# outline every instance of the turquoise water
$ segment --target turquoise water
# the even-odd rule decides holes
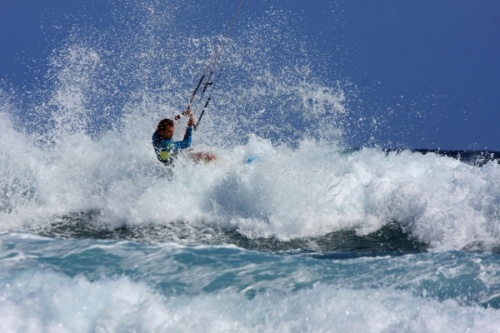
[[[173,243],[154,245],[127,241],[82,239],[55,239],[20,233],[5,233],[0,236],[2,270],[0,274],[1,294],[0,305],[3,331],[76,331],[99,330],[124,331],[191,331],[199,329],[216,332],[234,329],[245,331],[275,330],[292,331],[337,331],[357,329],[364,332],[393,331],[459,331],[466,326],[470,331],[493,332],[498,328],[500,300],[500,262],[498,255],[459,251],[403,253],[396,255],[359,255],[339,252],[317,253],[297,251],[271,252],[247,250],[233,246],[183,246]]]

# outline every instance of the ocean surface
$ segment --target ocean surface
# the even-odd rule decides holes
[[[182,2],[123,2],[111,12],[111,26],[95,28],[72,26],[65,41],[57,46],[46,63],[47,69],[35,85],[18,89],[3,81],[0,91],[0,332],[500,332],[500,152],[491,151],[385,148],[374,145],[351,148],[348,140],[354,129],[349,106],[349,84],[326,85],[307,62],[308,56],[281,13],[269,11],[262,17],[245,20],[231,38],[197,29],[187,34],[178,29],[184,9],[197,10]],[[170,171],[157,161],[150,140],[158,120],[182,110],[212,52],[222,43],[224,47],[224,75],[194,139],[193,151],[211,151],[219,157],[214,163],[195,163],[181,156]],[[178,121],[176,137],[181,138],[186,118]],[[193,104],[198,115],[205,100],[200,99]],[[270,44],[280,52],[271,53]]]

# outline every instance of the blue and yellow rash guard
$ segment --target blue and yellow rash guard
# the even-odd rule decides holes
[[[170,165],[173,161],[177,154],[179,150],[187,148],[191,146],[192,140],[193,127],[187,127],[184,137],[182,141],[176,141],[169,139],[163,138],[156,130],[152,137],[152,141],[155,153],[156,153],[158,160],[166,165]]]

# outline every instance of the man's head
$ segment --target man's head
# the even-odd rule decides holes
[[[158,123],[157,130],[159,134],[163,137],[167,139],[172,139],[175,130],[175,126],[174,122],[170,119],[163,119]]]

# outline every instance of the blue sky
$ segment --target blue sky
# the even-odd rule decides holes
[[[352,83],[358,93],[350,102],[353,118],[363,117],[376,119],[379,125],[377,132],[378,141],[385,146],[402,145],[413,148],[472,149],[500,150],[500,40],[500,2],[495,0],[436,0],[432,1],[416,0],[345,1],[247,0],[240,15],[248,18],[257,16],[268,8],[282,9],[296,18],[297,38],[304,38],[315,55],[325,80],[333,83],[338,79]],[[36,76],[43,75],[45,64],[50,54],[66,36],[72,25],[107,25],[106,16],[111,2],[64,0],[3,0],[0,5],[0,78],[16,87],[30,86]],[[229,1],[213,1],[228,18],[239,1],[234,0],[234,5]],[[370,135],[370,126],[356,134],[361,142],[365,142]]]

